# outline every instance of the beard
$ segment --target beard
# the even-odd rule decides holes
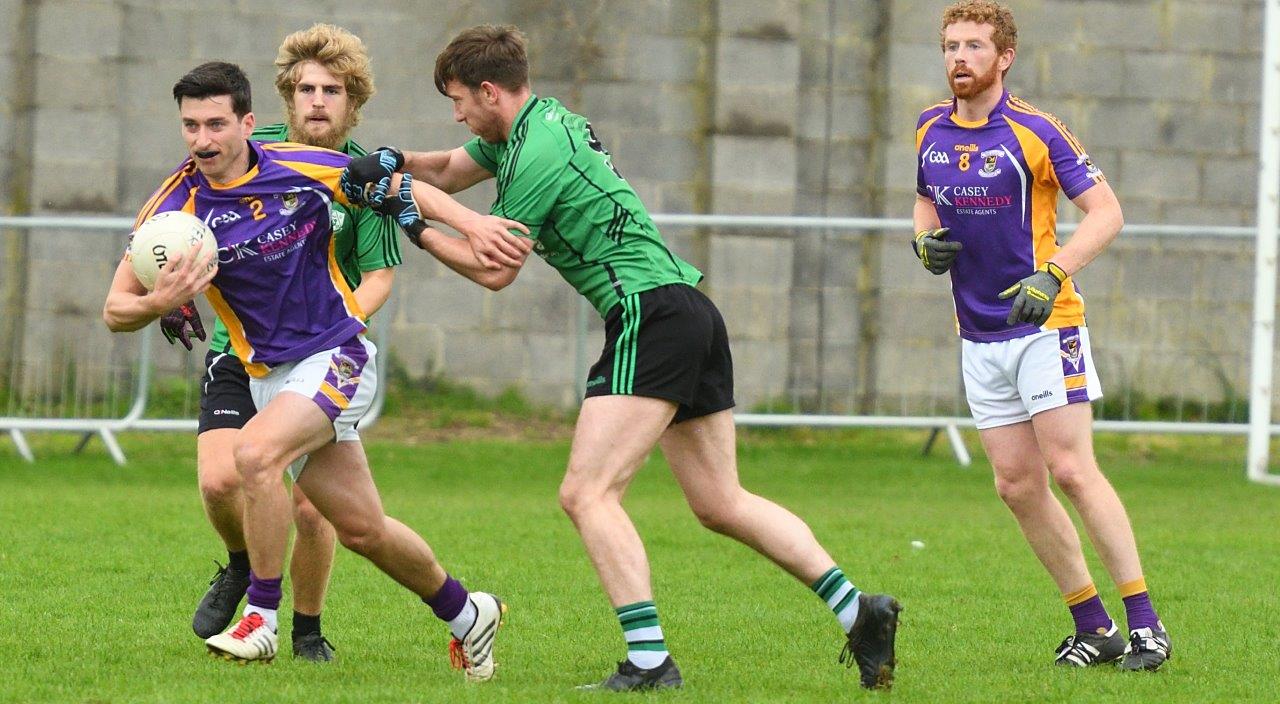
[[[297,115],[291,108],[288,115],[289,139],[296,142],[334,150],[338,150],[348,139],[350,132],[358,122],[358,115],[353,111],[349,111],[339,119],[335,120],[331,117],[329,122],[322,129],[319,124],[308,123],[306,119]]]
[[[967,86],[962,87],[957,85],[954,68],[948,75],[948,81],[954,96],[960,99],[968,99],[973,98],[983,93],[994,85],[999,74],[998,65],[993,63],[991,69],[983,74],[978,74],[969,69],[972,75]]]

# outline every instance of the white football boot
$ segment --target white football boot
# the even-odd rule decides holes
[[[278,635],[266,623],[261,615],[255,612],[247,614],[232,628],[222,633],[212,636],[205,641],[210,652],[226,659],[244,662],[257,661],[268,663],[274,659],[278,646]]]
[[[507,607],[496,596],[482,592],[471,592],[468,597],[476,608],[477,614],[476,621],[462,639],[452,638],[449,647],[449,651],[451,663],[455,669],[463,669],[467,680],[473,682],[483,682],[493,678],[497,664],[493,656],[494,643],[497,631],[502,624]]]

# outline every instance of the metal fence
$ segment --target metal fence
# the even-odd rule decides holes
[[[949,292],[943,282],[922,272],[899,240],[912,224],[900,219],[675,215],[654,215],[666,234],[697,250],[700,237],[716,300],[731,323],[742,405],[735,419],[743,426],[889,427],[931,429],[930,441],[946,436],[959,463],[970,463],[960,430],[972,426],[959,382],[958,345],[948,328]],[[1247,402],[1242,400],[1248,364],[1249,275],[1254,228],[1237,227],[1135,225],[1085,273],[1093,329],[1098,310],[1103,331],[1095,355],[1107,392],[1096,426],[1101,430],[1126,432],[1246,434]],[[22,256],[57,263],[56,274],[23,282],[22,345],[0,340],[9,373],[0,382],[0,425],[27,461],[35,459],[24,434],[51,430],[81,434],[80,448],[95,436],[102,439],[117,464],[126,461],[114,435],[125,430],[193,431],[198,407],[199,356],[167,356],[157,365],[157,340],[151,326],[138,335],[110,335],[96,318],[132,220],[122,218],[0,217],[0,229],[38,231]],[[572,379],[565,384],[583,384],[594,312],[579,298]],[[379,313],[374,332],[384,359],[418,341],[397,336],[390,313]],[[361,427],[372,425],[381,411],[389,364],[383,363],[378,398]],[[1177,286],[1149,286],[1142,283],[1172,269],[1180,272]],[[762,322],[761,310],[789,310],[787,318]],[[789,261],[761,269],[755,265],[773,257]],[[887,234],[894,240],[863,248]],[[87,230],[115,236],[85,238]]]

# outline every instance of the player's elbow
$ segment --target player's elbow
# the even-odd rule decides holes
[[[517,269],[505,268],[498,271],[487,271],[476,278],[477,283],[486,288],[492,291],[500,291],[512,283],[516,277]]]
[[[110,299],[104,305],[102,313],[102,319],[109,331],[114,333],[119,332],[126,332],[130,330],[114,308]]]

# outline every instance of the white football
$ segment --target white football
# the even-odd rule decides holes
[[[149,290],[153,289],[160,269],[177,253],[202,252],[216,252],[217,242],[211,229],[195,216],[181,211],[167,211],[153,215],[133,232],[129,247],[129,255],[134,273],[140,282]],[[212,270],[218,261],[215,255],[207,270]]]

